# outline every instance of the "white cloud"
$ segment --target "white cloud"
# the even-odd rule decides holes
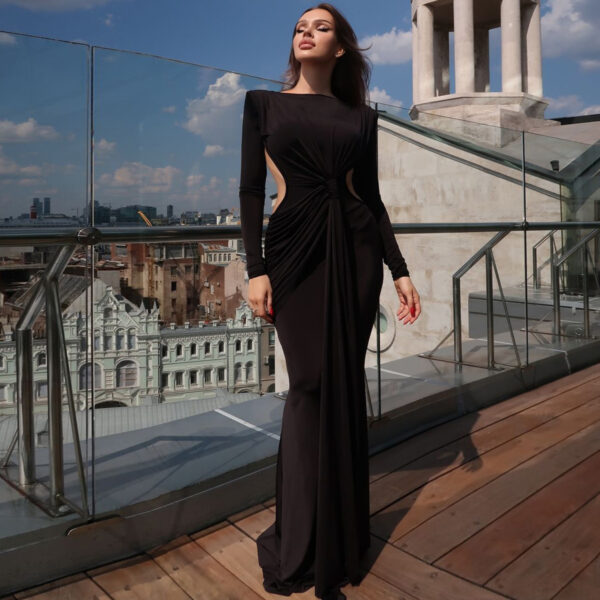
[[[231,123],[238,128],[237,116],[246,91],[242,85],[240,75],[233,73],[226,73],[209,86],[204,97],[187,100],[186,112],[187,120],[181,125],[193,134],[200,135],[209,142],[223,142],[224,138],[232,143],[238,131],[226,126]]]
[[[103,20],[104,24],[108,27],[112,27],[114,23],[113,19],[114,15],[112,13],[108,13],[104,19]]]
[[[0,6],[12,5],[32,11],[66,11],[86,9],[91,9],[97,6],[102,6],[114,0],[0,0]]]
[[[110,142],[104,138],[102,138],[96,143],[94,143],[94,149],[97,153],[101,153],[106,154],[113,151],[116,146],[116,142]]]
[[[14,160],[5,155],[2,146],[0,146],[0,177],[3,179],[10,179],[24,177],[29,178],[39,178],[34,181],[39,184],[43,171],[42,167],[35,165],[31,165],[21,166]]]
[[[600,60],[596,59],[584,59],[580,61],[580,65],[583,70],[593,70],[600,69]]]
[[[10,34],[5,32],[0,32],[0,45],[16,45],[17,41],[16,36]]]
[[[170,191],[175,181],[181,174],[181,170],[173,166],[157,167],[152,167],[139,162],[129,162],[118,168],[112,173],[105,173],[98,178],[98,184],[114,188],[136,188],[141,193],[166,193]]]
[[[592,105],[583,109],[579,114],[582,115],[591,115],[600,114],[600,105]]]
[[[600,114],[600,105],[590,105],[586,107],[584,102],[576,94],[572,94],[555,98],[547,98],[550,102],[547,112],[555,116],[580,116],[596,114]],[[551,119],[547,113],[546,117]]]
[[[164,107],[162,110],[167,113],[175,113],[176,111],[176,107],[175,105],[171,105],[171,106]]]
[[[225,153],[224,150],[223,146],[216,144],[214,145],[208,145],[206,146],[204,151],[203,156],[210,157],[219,155],[223,155]]]
[[[395,25],[390,32],[365,37],[360,40],[359,45],[363,47],[373,44],[370,50],[367,51],[369,58],[373,64],[401,64],[410,62],[412,55],[412,34],[410,30],[408,31],[397,30]]]
[[[550,58],[565,56],[577,60],[582,68],[589,68],[589,61],[597,62],[597,57],[600,52],[600,37],[597,33],[600,29],[600,3],[596,0],[547,0],[546,4],[549,9],[542,17],[542,46],[544,56]]]
[[[378,102],[394,106],[401,107],[403,101],[392,98],[385,90],[376,86],[369,90],[369,100],[372,102]]]
[[[194,187],[201,184],[204,180],[204,175],[202,174],[192,174],[187,176],[186,180],[186,184],[188,188]]]
[[[21,142],[42,141],[54,139],[58,137],[58,132],[51,126],[40,125],[34,118],[31,117],[23,122],[17,123],[7,120],[0,120],[0,143],[13,142]]]

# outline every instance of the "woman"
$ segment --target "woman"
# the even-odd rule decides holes
[[[344,598],[338,587],[349,582],[355,585],[360,581],[359,562],[369,545],[369,484],[364,362],[383,280],[382,258],[390,268],[401,304],[398,320],[413,324],[421,312],[419,300],[380,197],[377,175],[377,113],[364,102],[371,72],[348,22],[331,4],[323,3],[304,11],[294,30],[286,91],[252,90],[246,93],[243,118],[241,172],[239,192],[242,229],[249,280],[248,300],[256,315],[274,324],[285,355],[290,386],[284,408],[276,471],[276,521],[257,538],[258,558],[267,591],[285,596],[314,586],[317,598]],[[264,259],[261,244],[267,164],[278,186],[278,198],[266,231]]]

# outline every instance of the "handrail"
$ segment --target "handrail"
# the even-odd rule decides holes
[[[19,229],[12,231],[8,228],[0,228],[0,246],[76,244],[91,246],[103,243],[115,243],[124,242],[137,243],[182,242],[217,238],[228,239],[239,239],[241,235],[241,225],[212,225],[208,226],[191,226],[169,227],[165,226],[141,227],[94,227],[65,229],[61,228],[54,232],[52,228],[42,229]],[[437,222],[425,223],[393,223],[392,228],[394,233],[405,234],[476,232],[521,231],[536,231],[600,228],[600,221],[510,221],[470,223],[458,222],[441,223]],[[264,235],[267,226],[262,227]]]
[[[540,279],[539,277],[542,267],[548,264],[552,264],[553,259],[557,252],[556,243],[554,240],[554,235],[558,229],[554,229],[550,231],[534,244],[532,248],[532,255],[533,265],[532,270],[533,284],[535,289],[540,289]],[[542,265],[538,269],[537,250],[540,245],[545,242],[549,238],[550,240],[550,258]]]
[[[554,260],[552,268],[553,270],[553,279],[554,283],[553,288],[554,323],[555,335],[560,335],[561,316],[560,315],[560,287],[558,283],[560,275],[560,268],[567,259],[574,255],[578,251],[582,251],[583,293],[584,336],[589,337],[590,333],[589,306],[589,302],[588,283],[587,279],[588,273],[588,243],[600,235],[600,229],[595,229],[589,233],[568,250],[558,259]]]

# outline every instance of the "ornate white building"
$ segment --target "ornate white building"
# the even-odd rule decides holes
[[[265,329],[245,301],[240,304],[234,318],[227,319],[225,324],[216,321],[196,327],[171,325],[161,329],[159,312],[156,305],[148,311],[143,305],[138,307],[99,279],[85,291],[65,310],[63,318],[69,365],[76,402],[79,410],[90,406],[93,398],[96,407],[119,406],[137,406],[179,400],[213,398],[218,388],[229,393],[260,392],[262,379],[261,362],[261,335]],[[15,341],[0,342],[0,414],[14,414],[16,408],[14,400],[16,378]],[[34,357],[36,400],[41,409],[47,400],[46,349],[45,340],[34,340]],[[92,321],[85,319],[86,308],[92,306]],[[270,352],[274,354],[274,344],[269,344]]]

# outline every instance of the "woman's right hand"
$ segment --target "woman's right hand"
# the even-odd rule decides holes
[[[250,307],[254,310],[254,316],[258,316],[273,324],[272,309],[272,290],[269,277],[266,273],[249,279],[248,299]]]

